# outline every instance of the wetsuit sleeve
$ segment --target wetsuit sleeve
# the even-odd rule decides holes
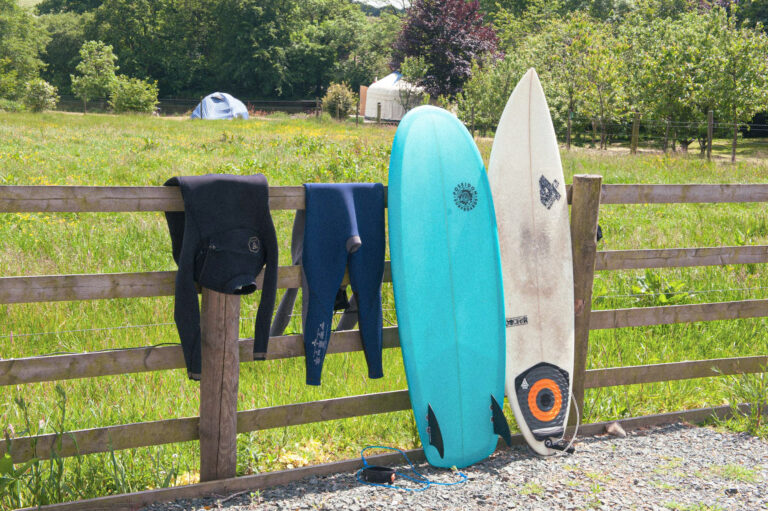
[[[263,287],[256,320],[254,338],[254,360],[265,360],[268,346],[270,325],[275,304],[277,289],[278,249],[275,228],[268,210],[263,223],[262,241],[266,247],[266,265],[264,273]]]
[[[194,281],[194,262],[195,250],[199,243],[199,235],[195,229],[187,228],[184,234],[184,241],[180,251],[176,281],[175,303],[174,318],[180,338],[189,378],[195,380],[199,380],[201,372],[201,338],[199,305],[197,288]]]

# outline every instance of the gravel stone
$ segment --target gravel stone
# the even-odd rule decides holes
[[[147,506],[144,511],[226,509],[232,511],[264,510],[273,511],[304,509],[333,511],[346,510],[373,511],[395,509],[419,509],[439,511],[507,509],[511,510],[578,509],[667,511],[671,509],[702,509],[755,510],[768,509],[768,442],[742,433],[719,433],[708,427],[698,428],[683,423],[628,432],[626,439],[604,435],[577,440],[575,454],[541,458],[531,453],[525,445],[496,453],[487,460],[462,470],[468,477],[468,482],[454,486],[433,486],[422,492],[410,492],[363,485],[356,480],[354,473],[312,477],[290,484],[230,498],[191,499]],[[457,479],[450,471],[434,468],[424,463],[416,466],[419,471],[433,481],[449,482]],[[407,486],[409,482],[399,477],[397,483]]]

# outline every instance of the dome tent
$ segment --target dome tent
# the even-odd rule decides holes
[[[400,73],[394,72],[368,86],[367,90],[364,117],[368,120],[375,120],[377,116],[377,104],[381,103],[381,121],[399,121],[406,113],[403,103],[408,100],[411,108],[417,105],[423,90],[405,81]]]
[[[238,117],[245,119],[249,118],[247,109],[243,103],[229,94],[228,93],[214,92],[203,99],[197,106],[189,118],[193,119],[197,118],[206,119],[230,119]]]

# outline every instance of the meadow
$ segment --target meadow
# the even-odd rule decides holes
[[[280,115],[246,121],[197,121],[151,117],[52,113],[48,114],[0,114],[0,185],[160,185],[172,176],[210,173],[265,174],[271,185],[298,185],[307,182],[387,181],[388,156],[395,128]],[[0,276],[175,270],[165,220],[161,213],[23,214],[0,214]],[[63,395],[66,400],[65,429],[69,430],[198,415],[198,386],[181,370],[5,387],[0,391],[0,427],[12,436],[49,433],[60,426]],[[0,305],[0,358],[8,358],[176,343],[172,297]],[[691,205],[607,205],[601,209],[600,222],[604,235],[598,250],[768,244],[768,204]],[[238,437],[238,474],[246,474],[358,456],[359,448],[372,444],[410,448],[420,445],[410,411],[243,434]],[[597,368],[768,353],[765,318],[591,332],[588,368]],[[593,309],[768,298],[768,273],[764,264],[640,271],[597,272]],[[385,378],[369,381],[362,353],[330,355],[324,364],[322,387],[305,386],[303,359],[241,364],[239,410],[407,388],[398,348],[384,353]],[[191,442],[82,457],[65,461],[63,498],[68,500],[195,481],[200,458],[197,443]],[[768,183],[768,161],[748,158],[733,165],[720,159],[709,163],[695,156],[631,155],[578,149],[562,153],[567,183],[578,173],[602,174],[604,183]],[[720,404],[739,399],[735,378],[712,378],[587,391],[583,420],[588,422]],[[281,252],[280,265],[290,264],[290,234],[293,212],[274,212]],[[242,299],[241,337],[251,337],[258,295]],[[384,284],[385,325],[396,324],[391,284]],[[477,140],[487,163],[492,139]],[[287,331],[299,334],[300,324],[296,316]]]

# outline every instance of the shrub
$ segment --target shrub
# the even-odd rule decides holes
[[[353,112],[355,108],[356,98],[355,94],[351,91],[345,83],[331,83],[323,100],[323,109],[336,119],[343,119]]]
[[[44,110],[51,110],[55,109],[60,97],[57,92],[57,88],[46,81],[39,78],[27,82],[24,99],[24,103],[28,109],[34,112],[40,112]]]
[[[116,113],[127,112],[141,112],[150,113],[156,110],[158,102],[158,88],[156,82],[149,82],[134,78],[129,78],[121,74],[117,79],[110,93],[110,98],[109,102],[111,107]]]
[[[0,112],[19,112],[24,110],[24,105],[20,102],[8,99],[2,98],[0,96]]]

